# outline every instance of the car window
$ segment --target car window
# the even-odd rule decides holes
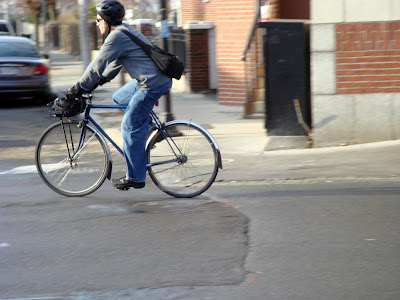
[[[8,43],[0,43],[0,57],[28,57],[37,58],[40,56],[39,55],[36,50],[32,45],[25,43],[10,43],[6,42]]]
[[[0,32],[8,32],[8,29],[6,25],[4,24],[0,24]]]

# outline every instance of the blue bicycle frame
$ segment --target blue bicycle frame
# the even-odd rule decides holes
[[[103,136],[114,146],[121,155],[124,155],[124,152],[101,127],[90,115],[90,111],[92,108],[109,109],[122,109],[120,110],[126,109],[127,106],[109,105],[95,105],[91,104],[91,101],[88,101],[87,107],[86,109],[84,118],[82,122],[86,124],[90,121],[94,126],[101,134]],[[180,153],[180,155],[177,155],[169,140],[168,141],[167,136],[170,137],[169,133],[163,130],[163,124],[156,114],[152,110],[150,114],[153,121],[154,126],[160,130],[162,135],[166,139],[172,150],[176,158],[172,160],[149,164],[147,164],[147,167],[175,162],[178,162],[182,160],[181,156],[182,154],[180,150],[172,139],[171,140],[175,147]],[[79,145],[77,149],[80,149],[84,142],[85,135],[83,130],[80,138]]]
[[[90,110],[93,108],[114,109],[126,109],[127,106],[107,105],[93,105],[89,102],[86,109],[85,116],[83,121],[87,124],[89,120],[103,136],[116,148],[121,155],[124,155],[123,151],[101,127],[90,115]],[[82,136],[81,139],[83,138]]]

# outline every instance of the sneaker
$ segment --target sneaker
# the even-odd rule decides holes
[[[112,179],[112,185],[116,188],[120,190],[129,190],[129,188],[134,187],[132,188],[139,189],[145,187],[145,182],[136,182],[128,180],[127,181],[125,177],[123,177],[119,179]]]

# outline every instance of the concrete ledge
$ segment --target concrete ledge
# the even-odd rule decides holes
[[[244,112],[244,107],[240,105],[231,105],[233,106],[227,105],[219,105],[217,110],[218,112],[227,113],[238,113],[243,114]]]
[[[184,30],[201,29],[211,29],[214,27],[214,23],[211,21],[189,21],[191,22],[187,22],[183,27]]]
[[[357,94],[313,95],[313,104],[312,111],[313,125],[314,147],[320,147],[335,146],[345,144],[352,144],[376,142],[382,141],[399,139],[400,109],[400,93],[368,93],[364,94]]]
[[[269,135],[267,144],[265,147],[265,151],[273,151],[278,150],[293,149],[304,148],[306,145],[308,140],[306,136],[270,136]]]

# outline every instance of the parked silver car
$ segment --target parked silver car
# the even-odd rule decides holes
[[[50,91],[48,74],[49,70],[49,65],[48,60],[40,56],[32,40],[23,37],[7,36],[0,36],[0,100],[7,96],[22,97],[33,97],[44,103],[50,102]]]

